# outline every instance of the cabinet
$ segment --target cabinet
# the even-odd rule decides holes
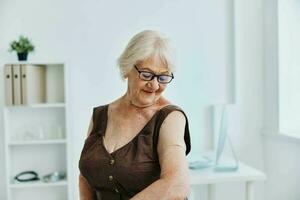
[[[65,65],[62,63],[22,63],[10,63],[5,65],[5,74],[9,69],[18,68],[20,71],[20,85],[17,86],[19,94],[13,94],[17,92],[14,89],[19,82],[12,82],[11,86],[5,79],[5,94],[6,104],[4,108],[4,123],[6,184],[7,200],[18,200],[25,199],[36,200],[40,199],[47,200],[63,200],[70,199],[69,160],[68,152],[69,144],[67,125],[66,105],[65,96]],[[18,174],[25,171],[33,171],[37,173],[40,180],[24,182],[19,182],[13,178]],[[66,176],[57,181],[46,182],[43,177],[58,171]],[[19,98],[19,100],[8,101],[8,99]],[[26,76],[21,76],[26,68]],[[28,79],[22,82],[21,77]],[[9,97],[10,93],[14,96]]]

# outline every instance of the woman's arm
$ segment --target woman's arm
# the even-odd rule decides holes
[[[94,200],[95,198],[95,193],[94,191],[89,184],[85,178],[80,174],[79,177],[79,186],[80,200]]]
[[[151,200],[155,199],[166,200],[184,200],[188,196],[189,192],[189,175],[188,166],[185,154],[185,150],[186,148],[184,140],[185,122],[186,124],[185,116],[179,111],[174,111],[169,114],[162,124],[159,135],[159,139],[157,148],[158,152],[161,169],[161,174],[160,179],[156,181],[139,193],[134,196],[131,200]]]
[[[79,177],[79,186],[80,200],[94,200],[95,198],[95,193],[94,191],[89,184],[85,178],[80,174]],[[91,118],[88,130],[88,135],[87,133],[88,137],[91,131],[92,131],[93,125],[93,121]]]

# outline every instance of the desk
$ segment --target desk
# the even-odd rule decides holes
[[[239,168],[237,171],[233,172],[216,172],[212,169],[214,168],[209,168],[197,170],[191,170],[190,168],[190,183],[191,187],[196,186],[204,185],[208,185],[208,199],[210,200],[214,200],[215,198],[215,188],[214,184],[228,182],[245,182],[246,187],[245,190],[245,200],[254,200],[253,182],[258,181],[262,181],[266,180],[266,175],[262,172],[247,165],[243,163],[239,162]],[[193,198],[193,189],[191,192],[191,198]],[[197,200],[195,197],[193,200]]]

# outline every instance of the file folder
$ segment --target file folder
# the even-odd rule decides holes
[[[26,104],[45,103],[46,101],[46,67],[38,65],[21,65],[21,90],[22,104]]]
[[[9,106],[13,105],[13,80],[12,76],[13,76],[12,66],[10,65],[5,65],[4,69],[4,73],[5,89],[5,104]]]
[[[21,103],[21,89],[20,72],[20,65],[14,65],[12,66],[13,72],[13,99],[14,105],[20,105]]]

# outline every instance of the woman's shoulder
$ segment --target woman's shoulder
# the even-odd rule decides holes
[[[93,107],[93,111],[94,115],[99,115],[100,113],[105,114],[105,117],[109,112],[110,111],[115,110],[118,106],[120,101],[120,97],[119,99],[117,99],[113,101],[106,104],[104,104]]]
[[[160,108],[159,110],[164,110],[169,111],[176,110],[183,111],[183,110],[179,105],[175,104],[167,99],[163,97],[159,100]]]
[[[108,112],[106,111],[109,104],[106,104],[102,105],[94,106],[92,109],[92,113],[93,121],[98,121],[96,120],[100,117],[98,116],[105,116],[104,113]]]
[[[116,108],[120,103],[122,97],[119,98],[105,104],[99,105],[92,108],[95,109],[100,110],[107,109],[109,107],[110,110]]]
[[[94,111],[99,110],[101,110],[108,106],[110,104],[104,104],[102,105],[97,105],[93,107],[93,109]]]
[[[183,109],[179,105],[173,104],[169,104],[164,107],[161,110],[159,119],[157,122],[157,126],[159,131],[162,126],[164,123],[164,129],[167,130],[173,130],[175,126],[175,129],[179,129],[177,127],[183,126],[184,132],[181,133],[184,135],[184,139],[186,147],[186,155],[190,152],[191,148],[190,138],[189,131],[189,125],[187,116]],[[160,134],[156,134],[155,138],[156,144],[159,140],[158,138]]]
[[[169,104],[160,109],[159,113],[159,117],[160,123],[167,121],[165,120],[170,121],[170,120],[172,121],[185,123],[188,119],[186,114],[180,106],[173,104]]]
[[[169,112],[176,111],[184,112],[181,106],[174,104],[168,104],[163,106],[162,105],[161,111],[169,113]]]
[[[107,106],[108,106],[106,103],[105,105],[101,105],[95,106],[92,108],[92,114],[94,121],[95,119],[100,113],[105,112]]]

